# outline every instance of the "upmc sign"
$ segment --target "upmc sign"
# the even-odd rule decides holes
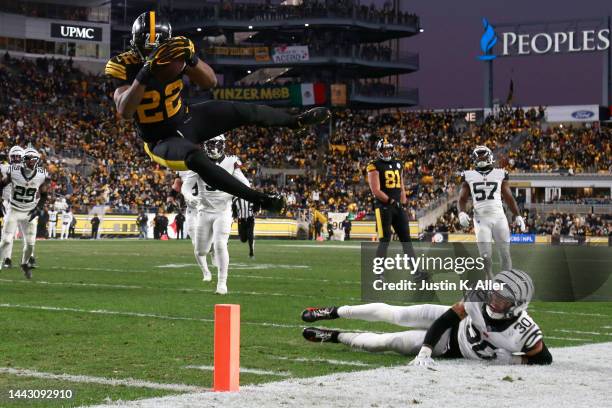
[[[530,34],[511,32],[501,32],[501,53],[497,55],[493,54],[493,49],[500,39],[494,28],[487,20],[483,18],[484,32],[480,41],[481,50],[484,54],[477,57],[482,60],[491,60],[499,56],[517,56],[565,53],[586,52],[607,50],[610,46],[611,36],[610,29],[571,31],[563,31],[548,33],[543,32]]]
[[[51,37],[69,39],[92,41],[102,41],[102,27],[94,27],[80,26],[67,24],[51,23]]]

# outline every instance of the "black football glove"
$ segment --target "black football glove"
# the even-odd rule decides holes
[[[402,203],[392,198],[390,198],[387,204],[391,207],[394,207],[401,210],[403,209]]]
[[[38,217],[42,214],[43,210],[38,208],[36,208],[32,209],[29,213],[29,217],[28,222],[30,222],[34,220],[34,219]]]
[[[5,209],[2,201],[0,201],[0,218],[3,218],[5,213]]]

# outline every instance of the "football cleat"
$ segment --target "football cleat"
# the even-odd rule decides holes
[[[312,327],[308,327],[303,330],[303,337],[308,341],[320,343],[327,342],[338,343],[338,336],[340,332],[335,330],[325,329]]]
[[[337,311],[337,307],[331,306],[332,307],[318,308],[313,307],[305,309],[302,313],[301,317],[303,321],[308,322],[314,322],[320,320],[330,320],[339,318]]]
[[[260,208],[274,213],[281,213],[285,209],[286,205],[286,199],[282,195],[278,194],[271,194],[264,197],[260,203]]]
[[[208,282],[212,281],[212,275],[209,270],[209,272],[204,272],[203,275],[203,281]]]
[[[322,107],[317,107],[304,112],[299,115],[297,121],[297,128],[300,129],[310,126],[322,123],[327,120],[331,118],[331,112],[328,108]]]
[[[5,258],[3,262],[2,268],[11,268],[12,266],[12,262],[10,258]]]
[[[37,266],[36,261],[34,256],[31,256],[28,261],[28,264],[31,269],[35,269]]]
[[[227,285],[225,284],[218,283],[217,286],[215,293],[216,294],[222,295],[226,295],[228,292]]]
[[[21,269],[23,272],[26,279],[31,279],[32,277],[32,269],[26,262],[25,264],[21,264]]]

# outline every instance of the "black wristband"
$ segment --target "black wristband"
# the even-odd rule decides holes
[[[190,67],[195,67],[198,63],[199,59],[197,55],[195,53],[191,58],[187,58],[186,60],[186,64]]]
[[[436,345],[446,330],[453,327],[453,325],[458,324],[461,320],[458,314],[450,307],[447,311],[434,321],[427,331],[425,337],[423,344],[430,346],[433,349]]]
[[[151,78],[151,67],[149,64],[145,64],[140,70],[136,76],[136,78],[135,78],[140,84],[144,86],[148,85],[149,82]]]

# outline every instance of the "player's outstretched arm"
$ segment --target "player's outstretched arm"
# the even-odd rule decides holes
[[[462,301],[455,304],[447,311],[434,321],[427,331],[425,337],[423,344],[416,358],[411,361],[409,365],[422,366],[428,366],[435,363],[431,357],[434,348],[437,344],[445,331],[457,324],[466,316],[465,308]]]
[[[507,204],[509,208],[512,213],[516,223],[523,233],[526,229],[525,221],[521,215],[516,201],[513,196],[508,182],[504,179],[501,186],[501,193],[503,201]]]

